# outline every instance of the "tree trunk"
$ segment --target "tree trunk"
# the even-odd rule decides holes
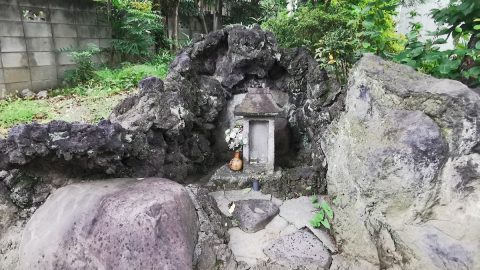
[[[206,35],[208,33],[208,29],[204,15],[202,11],[201,11],[199,16],[198,16],[201,23],[202,25],[203,31]]]
[[[217,31],[219,29],[222,10],[222,1],[220,0],[216,0],[215,5],[215,10],[213,16],[213,31]]]
[[[466,71],[476,66],[475,61],[471,56],[465,56],[462,60],[462,62],[460,66],[460,70],[462,71]],[[478,33],[473,33],[467,45],[467,48],[471,49],[475,48],[477,42],[480,41],[480,37],[477,37]],[[462,76],[461,81],[465,84],[471,86],[473,85],[475,80],[473,79],[466,78]]]
[[[161,18],[161,22],[158,22],[163,24],[164,28],[163,32],[157,32],[154,37],[155,39],[155,52],[158,53],[161,49],[165,49],[167,47],[167,43],[165,43],[165,39],[171,38],[169,36],[168,20],[168,16],[163,13],[161,8],[160,1],[158,0],[153,0],[152,10],[156,11],[157,13],[162,15]]]
[[[208,29],[205,18],[204,14],[205,10],[204,4],[204,0],[199,0],[198,2],[197,0],[197,5],[199,13],[198,18],[202,26],[204,34],[206,34],[208,33]]]
[[[218,28],[218,16],[216,12],[216,10],[213,15],[213,24],[212,31],[216,31]]]
[[[172,48],[174,51],[177,50],[178,46],[178,24],[179,26],[178,17],[178,13],[180,2],[179,0],[175,3],[175,7],[173,17],[173,21],[172,19],[173,24],[172,35],[172,39],[173,45],[172,43]]]

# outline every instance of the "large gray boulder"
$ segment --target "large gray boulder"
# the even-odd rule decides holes
[[[198,227],[196,212],[188,193],[184,187],[167,179],[151,178],[145,180],[129,179],[119,179],[72,184],[55,191],[30,219],[24,231],[20,248],[20,269],[192,269],[193,257]]]
[[[480,269],[480,150],[480,96],[458,81],[436,79],[419,73],[408,67],[388,62],[371,55],[363,57],[352,71],[348,87],[345,112],[328,129],[323,138],[322,145],[328,165],[327,179],[329,195],[336,197],[334,228],[336,239],[344,257],[364,261],[382,269]]]

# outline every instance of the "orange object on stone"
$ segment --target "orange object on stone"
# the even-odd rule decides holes
[[[241,154],[238,150],[236,153],[235,151],[234,157],[229,163],[229,168],[233,171],[238,171],[242,170],[243,166],[243,161],[241,158]]]

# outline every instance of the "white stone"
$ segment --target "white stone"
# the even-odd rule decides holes
[[[48,97],[48,92],[46,90],[42,90],[44,91],[41,91],[36,94],[36,98],[39,99],[44,99]]]

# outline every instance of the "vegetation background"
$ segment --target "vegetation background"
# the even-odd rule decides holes
[[[46,99],[12,97],[0,101],[0,134],[6,134],[9,128],[20,123],[35,121],[43,122],[55,119],[93,123],[107,117],[113,106],[126,96],[135,92],[138,81],[148,76],[165,77],[176,50],[188,44],[180,44],[178,35],[181,18],[197,19],[201,24],[203,33],[217,30],[223,25],[240,23],[246,25],[257,23],[275,34],[280,44],[285,47],[304,47],[309,49],[323,67],[343,85],[347,82],[349,70],[364,53],[373,53],[394,61],[409,65],[422,72],[438,77],[459,80],[471,87],[480,87],[480,0],[451,0],[446,8],[432,10],[431,15],[438,28],[427,37],[420,36],[422,25],[415,22],[410,24],[410,31],[407,35],[397,34],[394,18],[400,5],[414,5],[423,0],[252,0],[248,1],[234,0],[96,0],[112,25],[113,34],[112,47],[107,50],[101,50],[93,45],[84,50],[63,49],[69,52],[77,67],[66,74],[64,86],[50,91]],[[439,45],[444,44],[449,37],[454,37],[453,49],[441,50]],[[102,53],[101,59],[108,59],[107,64],[96,61]],[[413,19],[417,14],[411,13]]]

